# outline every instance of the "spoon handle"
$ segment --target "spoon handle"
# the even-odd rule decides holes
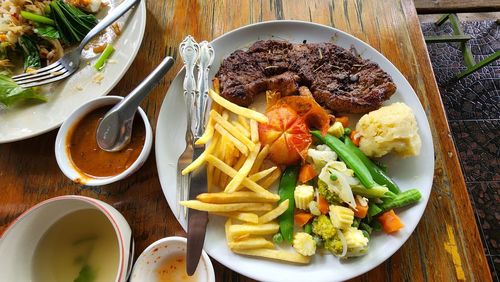
[[[125,114],[123,116],[133,116],[139,106],[141,102],[158,83],[173,65],[175,60],[171,57],[167,57],[163,59],[163,60],[136,88],[130,92],[120,104],[122,105],[115,109],[121,111]]]

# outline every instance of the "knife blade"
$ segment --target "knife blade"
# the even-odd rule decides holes
[[[205,127],[205,118],[208,99],[208,74],[211,65],[214,59],[214,51],[210,43],[203,41],[200,45],[200,50],[198,66],[199,71],[197,84],[198,88],[197,95],[195,99],[196,109],[196,128],[194,132],[194,138],[196,142],[202,135]],[[208,220],[208,214],[207,212],[190,209],[188,213],[187,255],[186,256],[186,273],[190,276],[195,273],[203,248]],[[189,200],[196,199],[196,196],[207,191],[207,182],[206,167],[203,166],[192,172],[191,177],[189,193]],[[205,145],[194,145],[193,160],[197,159],[201,155],[205,149]]]
[[[189,209],[188,214],[187,250],[186,263],[186,271],[189,276],[193,275],[195,272],[200,258],[204,243],[207,223],[208,223],[208,212]],[[189,193],[189,200],[196,199],[196,196],[207,191],[207,180],[206,167],[203,166],[192,172]],[[204,152],[205,146],[203,145],[199,145],[194,148],[193,159],[195,159]]]

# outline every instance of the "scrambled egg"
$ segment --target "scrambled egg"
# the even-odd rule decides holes
[[[421,140],[418,131],[417,123],[414,115],[411,109],[405,103],[394,103],[390,105],[382,107],[363,116],[356,125],[356,129],[361,135],[359,146],[363,153],[370,157],[381,157],[393,151],[398,155],[403,157],[414,156],[419,154],[421,146]]]

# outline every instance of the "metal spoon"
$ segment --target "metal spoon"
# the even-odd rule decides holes
[[[145,80],[140,83],[135,89],[120,102],[108,111],[99,124],[96,134],[97,143],[100,148],[106,151],[113,152],[119,151],[125,147],[130,141],[134,117],[137,109],[142,101],[157,84],[161,79],[174,64],[174,59],[171,57],[166,57]]]

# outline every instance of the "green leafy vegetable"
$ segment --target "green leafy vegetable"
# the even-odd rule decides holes
[[[38,94],[36,88],[23,88],[18,85],[9,77],[5,75],[0,74],[0,103],[4,104],[5,106],[9,106],[21,100],[29,99],[33,99],[39,101],[45,102],[46,98],[42,95]]]
[[[93,270],[89,265],[85,264],[80,271],[78,276],[75,280],[74,278],[74,282],[90,282],[95,281],[96,277],[96,273]]]
[[[37,69],[41,67],[41,60],[40,58],[38,49],[33,38],[32,38],[28,36],[24,35],[19,38],[19,45],[20,45],[23,52],[24,58],[24,69],[25,71],[29,68]]]
[[[84,13],[84,12],[73,6],[60,0],[55,0],[50,3],[51,12],[62,40],[66,43],[71,45],[72,44],[79,43],[93,27],[97,24],[97,18],[93,15]]]
[[[36,34],[45,39],[51,40],[52,39],[59,39],[60,37],[60,35],[58,31],[55,27],[48,25],[38,25],[34,30]]]

